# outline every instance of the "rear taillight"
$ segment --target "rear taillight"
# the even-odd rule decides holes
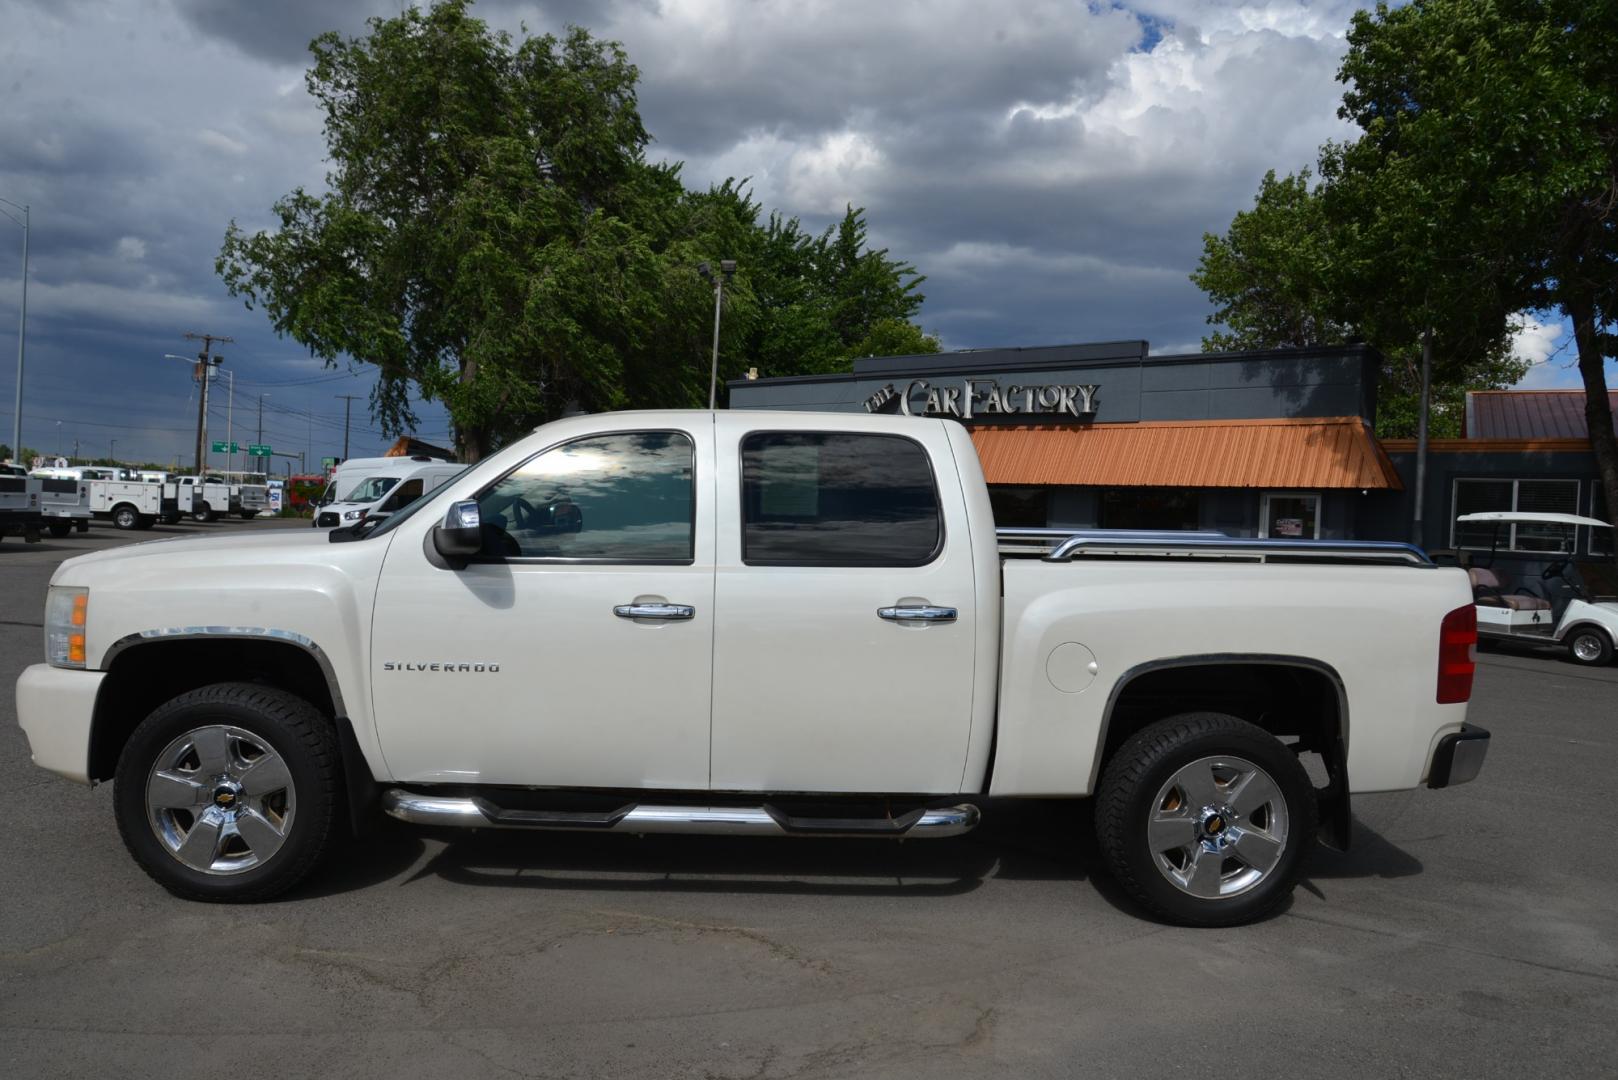
[[[1475,606],[1469,605],[1455,609],[1445,615],[1441,622],[1436,699],[1439,704],[1462,703],[1469,701],[1475,672],[1474,648],[1478,638]]]

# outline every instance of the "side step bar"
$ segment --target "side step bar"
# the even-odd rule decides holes
[[[944,808],[914,810],[897,818],[866,818],[844,819],[790,817],[773,806],[731,807],[629,804],[604,813],[503,809],[483,798],[430,795],[390,787],[381,794],[382,807],[391,817],[417,825],[487,828],[520,828],[567,831],[601,831],[632,834],[703,834],[710,835],[923,838],[960,836],[978,825],[980,818],[978,807],[968,804]]]

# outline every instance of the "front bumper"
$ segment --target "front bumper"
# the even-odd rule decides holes
[[[1472,724],[1463,724],[1460,731],[1446,736],[1440,741],[1434,755],[1428,778],[1428,788],[1442,788],[1471,781],[1479,775],[1489,746],[1490,734],[1487,730]]]
[[[89,784],[88,767],[90,738],[96,700],[105,672],[53,667],[46,664],[36,664],[25,669],[16,685],[16,703],[19,725],[26,734],[34,764],[79,783]]]

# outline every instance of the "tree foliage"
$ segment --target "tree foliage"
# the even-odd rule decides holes
[[[727,376],[754,366],[771,375],[821,369],[861,349],[927,343],[918,330],[899,331],[922,303],[913,268],[866,248],[863,213],[851,207],[842,223],[821,236],[808,236],[796,219],[759,221],[759,207],[732,181],[699,194],[685,191],[678,165],[649,163],[636,93],[638,73],[622,49],[581,29],[515,41],[468,14],[469,0],[447,0],[371,22],[368,36],[347,40],[331,32],[314,40],[306,87],[323,109],[330,167],[323,193],[295,190],[274,204],[277,229],[251,232],[231,222],[216,266],[231,293],[266,311],[275,327],[332,364],[344,355],[377,366],[381,375],[371,406],[388,435],[411,427],[411,391],[446,404],[464,457],[474,461],[509,436],[576,406],[591,410],[706,403],[713,295],[697,264],[735,257],[741,268],[727,291],[721,351]]]
[[[1447,282],[1523,308],[1559,309],[1572,323],[1592,445],[1609,507],[1618,505],[1618,449],[1604,370],[1607,359],[1618,356],[1618,221],[1618,64],[1618,5],[1570,0],[1415,0],[1407,6],[1355,14],[1341,76],[1348,85],[1341,114],[1361,127],[1362,136],[1333,155],[1344,186],[1363,193],[1357,216],[1377,249],[1392,253],[1431,243],[1449,256],[1439,267]]]
[[[1207,321],[1219,327],[1203,339],[1204,350],[1298,347],[1368,341],[1382,354],[1376,429],[1384,438],[1416,435],[1420,396],[1420,335],[1424,325],[1432,325],[1435,345],[1430,421],[1435,438],[1460,435],[1465,391],[1508,387],[1525,375],[1527,364],[1511,357],[1508,310],[1475,297],[1471,302],[1425,310],[1407,298],[1411,283],[1389,284],[1394,277],[1413,278],[1409,270],[1369,272],[1377,260],[1364,254],[1364,239],[1347,207],[1347,194],[1313,183],[1309,169],[1278,179],[1272,170],[1263,178],[1252,209],[1237,213],[1225,235],[1205,234],[1203,254],[1191,278],[1217,307]]]

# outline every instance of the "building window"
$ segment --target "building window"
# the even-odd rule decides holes
[[[1320,535],[1320,497],[1319,493],[1295,492],[1267,492],[1261,496],[1261,535],[1266,538],[1287,539],[1318,539]]]
[[[1618,531],[1612,528],[1601,528],[1589,527],[1589,534],[1588,550],[1590,555],[1610,557],[1614,554],[1615,536]],[[1590,517],[1613,525],[1612,519],[1606,511],[1604,494],[1599,478],[1591,483],[1592,492]]]
[[[900,436],[806,432],[749,433],[742,441],[743,561],[749,565],[845,567],[910,567],[930,563],[942,547],[943,529],[939,497],[926,453],[918,443]]]
[[[1186,489],[1146,488],[1115,488],[1101,490],[1099,502],[1099,527],[1105,529],[1172,531],[1196,530],[1200,525],[1200,500],[1197,492]]]
[[[1525,523],[1496,525],[1488,522],[1461,524],[1453,519],[1467,514],[1496,511],[1505,512],[1577,514],[1579,504],[1580,482],[1575,480],[1456,479],[1454,483],[1451,547],[1481,549],[1496,547],[1501,550],[1535,553],[1553,553],[1572,550],[1575,528],[1569,525]]]
[[[1049,491],[1042,487],[996,486],[988,488],[996,527],[1046,527],[1049,521],[1048,509]]]

